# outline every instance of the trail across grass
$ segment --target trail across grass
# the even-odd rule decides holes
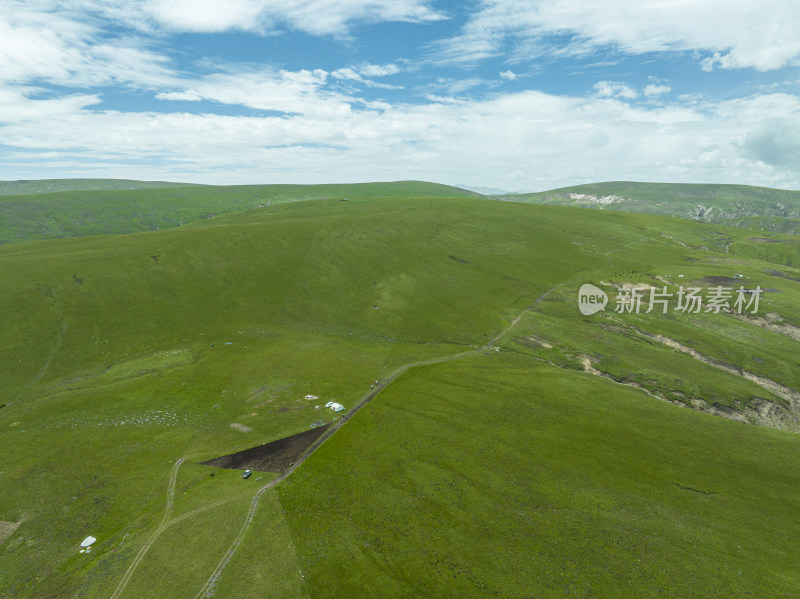
[[[162,519],[157,528],[151,533],[120,581],[110,599],[116,599],[121,596],[138,567],[152,546],[166,529],[178,523],[193,517],[203,512],[231,502],[250,494],[249,491],[201,506],[170,519],[174,505],[174,492],[179,468],[184,462],[186,458],[179,458],[175,463],[170,474],[170,478],[167,490],[167,499]],[[257,492],[257,497],[270,486],[265,486]]]
[[[753,382],[663,345],[647,335],[662,335],[707,357],[796,391],[800,385],[795,339],[779,332],[800,326],[797,244],[779,235],[774,243],[750,240],[753,233],[661,217],[463,198],[381,197],[373,188],[343,201],[310,198],[223,216],[166,231],[17,243],[0,246],[0,309],[8,318],[0,352],[0,484],[0,520],[22,523],[0,549],[0,595],[19,597],[194,596],[198,591],[243,599],[269,594],[257,581],[289,593],[275,577],[297,576],[290,586],[336,596],[376,562],[389,587],[428,596],[463,566],[452,554],[454,546],[481,562],[485,546],[504,556],[496,571],[498,584],[515,578],[503,568],[520,565],[485,535],[515,535],[511,520],[532,517],[525,474],[541,462],[527,458],[537,442],[551,467],[537,472],[542,489],[557,487],[559,449],[547,432],[596,442],[590,427],[603,425],[609,435],[626,435],[641,417],[640,447],[608,445],[607,461],[625,461],[628,451],[657,455],[658,419],[680,418],[696,453],[723,451],[733,463],[743,458],[725,449],[732,423],[670,406],[584,372],[583,356],[604,376],[691,408],[701,403],[743,414],[784,401]],[[629,283],[677,286],[738,273],[765,289],[762,310],[778,330],[715,314],[613,314],[616,286]],[[295,434],[320,420],[337,423],[280,481],[248,479],[193,463]],[[760,450],[747,467],[725,471],[728,478],[784,498],[779,479],[794,483],[793,463],[774,457],[795,449],[780,432],[748,427],[748,442],[759,448],[776,438],[774,456]],[[674,467],[695,474],[648,488],[654,509],[669,509],[673,490],[714,488],[686,455]],[[612,297],[606,313],[584,318],[576,308],[577,290],[584,281],[598,285]],[[579,472],[569,483],[596,515],[610,509],[586,483],[587,470],[567,454]],[[477,523],[478,531],[457,527],[487,506],[480,494],[496,487],[503,514]],[[576,512],[569,494],[556,494],[548,504],[555,522]],[[248,550],[273,554],[283,543],[292,549],[273,566],[249,562]],[[425,534],[426,527],[443,534],[426,513],[455,524],[449,541]],[[76,553],[75,545],[89,531],[99,540],[89,555]],[[627,489],[636,481],[595,472],[602,484]],[[349,408],[341,418],[320,406],[330,399]],[[507,544],[519,554],[538,550],[513,536]],[[432,573],[418,589],[409,586],[415,572]],[[576,536],[592,533],[591,523],[573,521]],[[630,531],[651,520],[634,510]],[[770,501],[752,501],[751,509],[775,510]],[[330,495],[333,515],[316,500]],[[335,566],[339,550],[354,563]],[[793,530],[780,511],[775,526]],[[402,532],[371,537],[369,529]]]
[[[209,578],[198,593],[195,598],[214,596],[217,583],[222,573],[239,548],[253,521],[259,501],[264,492],[272,488],[290,476],[323,442],[337,431],[354,415],[385,388],[404,373],[413,368],[428,365],[442,363],[477,355],[489,348],[489,344],[482,350],[475,350],[413,363],[399,367],[387,377],[379,380],[375,388],[368,393],[344,415],[332,425],[320,438],[316,440],[302,456],[285,472],[259,489],[251,502],[249,512],[238,535]]]
[[[493,349],[495,343],[515,327],[522,317],[547,296],[549,289],[523,311],[502,331],[485,344],[483,348],[406,364],[397,368],[387,376],[377,381],[373,388],[368,392],[345,414],[330,426],[328,430],[309,447],[288,470],[261,487],[256,493],[251,501],[248,513],[236,538],[195,597],[213,597],[220,576],[239,548],[252,523],[261,497],[267,490],[272,488],[290,476],[327,439],[337,432],[346,422],[390,384],[409,370],[419,367],[449,362],[455,360],[479,355]],[[123,578],[111,599],[117,599],[146,552],[159,535],[168,524],[168,518],[171,511],[175,480],[179,466],[183,461],[182,457],[173,468],[168,489],[168,501],[161,524],[150,537]],[[175,520],[184,519],[194,511]]]
[[[162,519],[158,526],[148,538],[131,565],[125,573],[122,579],[112,595],[110,599],[117,599],[125,588],[130,578],[143,558],[149,548],[155,541],[165,528],[167,524],[174,505],[174,490],[179,468],[184,461],[184,458],[179,458],[175,463],[171,471],[166,494],[167,498]]]

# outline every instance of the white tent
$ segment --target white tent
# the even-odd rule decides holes
[[[81,543],[81,547],[84,548],[89,547],[94,543],[95,543],[97,539],[96,538],[92,536],[87,536]]]
[[[330,408],[336,412],[339,412],[344,410],[344,408],[341,404],[337,403],[331,403]]]

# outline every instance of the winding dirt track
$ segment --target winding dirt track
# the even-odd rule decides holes
[[[478,355],[497,349],[495,345],[508,333],[513,330],[523,317],[530,312],[555,289],[569,281],[562,281],[560,285],[547,290],[516,316],[507,327],[490,340],[481,348],[432,359],[410,363],[399,367],[387,376],[379,381],[375,388],[366,393],[346,414],[335,423],[304,452],[289,469],[260,488],[252,499],[248,514],[237,536],[213,572],[193,599],[210,598],[214,596],[218,581],[223,571],[237,551],[253,521],[259,501],[264,492],[274,487],[289,476],[323,443],[338,430],[355,414],[397,378],[412,368],[441,363]],[[167,522],[169,514],[166,512],[161,526],[152,534],[121,582],[119,587],[111,599],[117,599],[144,554],[163,530],[175,523],[196,513],[242,497],[238,496],[196,509]],[[636,239],[622,246],[605,252],[607,257],[636,243],[640,239]],[[173,471],[173,479],[177,472],[177,464]],[[170,484],[174,487],[174,479]]]
[[[344,415],[337,421],[302,454],[289,469],[279,476],[260,488],[252,500],[248,514],[236,538],[211,575],[197,594],[194,599],[208,598],[213,597],[220,576],[240,546],[254,518],[258,503],[263,493],[285,479],[309,457],[323,442],[338,430],[358,411],[394,380],[411,368],[450,361],[483,353],[489,348],[487,347],[423,361],[416,362],[401,366],[386,377],[380,380],[373,390],[366,394]]]
[[[174,490],[180,465],[184,462],[185,458],[180,458],[174,463],[171,473],[167,490],[167,498],[163,516],[159,525],[153,532],[138,553],[121,580],[110,599],[117,599],[123,591],[131,577],[146,553],[164,529],[168,526],[168,522],[174,503]]]
[[[518,324],[518,322],[552,291],[548,290],[522,311],[517,316],[508,326],[480,348],[427,360],[419,361],[400,366],[378,382],[375,387],[362,396],[356,404],[350,409],[307,449],[284,473],[260,487],[252,499],[247,516],[237,536],[212,573],[193,599],[210,598],[214,596],[219,578],[241,544],[253,521],[261,496],[291,475],[312,453],[347,422],[353,416],[391,383],[410,369],[479,355],[495,349],[495,344]],[[172,525],[205,510],[236,500],[249,492],[198,508],[170,520],[173,503],[174,489],[178,471],[185,458],[180,458],[173,467],[167,491],[167,501],[161,523],[150,535],[121,580],[111,599],[118,599],[146,553],[162,532]]]
[[[32,388],[43,379],[59,350],[61,346],[67,326],[63,319],[60,298],[56,292],[49,288],[45,291],[52,300],[53,304],[52,308],[54,313],[56,328],[56,333],[55,340],[42,368],[25,386],[20,389],[12,399],[12,401],[16,401],[25,395],[28,390]]]
[[[145,544],[141,549],[121,580],[111,599],[116,599],[120,596],[145,554],[160,535],[169,527],[193,516],[197,514],[231,502],[236,501],[250,495],[253,491],[249,491],[196,508],[181,515],[169,520],[169,516],[172,508],[172,498],[174,494],[174,487],[178,469],[180,465],[184,462],[186,458],[181,458],[173,467],[172,476],[170,480],[170,486],[168,489],[168,500],[165,509],[165,514],[158,528],[153,531]]]
[[[551,289],[540,296],[530,305],[520,312],[514,320],[508,326],[489,341],[481,348],[460,353],[407,364],[399,367],[387,376],[380,380],[376,386],[362,397],[345,415],[336,422],[300,456],[288,470],[259,489],[251,502],[249,513],[238,535],[211,575],[197,594],[194,599],[210,598],[214,596],[217,583],[223,571],[238,549],[254,517],[260,497],[264,492],[273,487],[286,478],[310,456],[320,445],[337,431],[354,415],[397,378],[412,368],[447,362],[483,354],[493,349],[495,344],[518,324],[520,320],[550,293]]]

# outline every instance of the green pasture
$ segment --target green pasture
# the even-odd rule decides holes
[[[791,390],[800,388],[797,341],[786,332],[800,326],[796,238],[770,232],[771,242],[755,239],[752,231],[661,216],[493,201],[415,182],[361,186],[143,189],[96,191],[95,201],[119,212],[120,229],[81,225],[75,192],[32,197],[61,211],[71,238],[30,240],[30,231],[0,248],[0,314],[5,315],[0,368],[0,521],[21,524],[0,547],[0,597],[110,597],[144,545],[153,540],[119,597],[195,596],[239,533],[253,495],[278,473],[260,473],[249,479],[198,462],[301,432],[317,421],[336,421],[325,401],[338,401],[349,410],[374,384],[402,366],[485,348],[479,356],[411,369],[392,382],[285,480],[263,494],[242,543],[218,581],[215,597],[496,596],[795,596],[797,449],[795,404],[765,388],[764,379]],[[759,314],[774,314],[788,329],[716,314],[617,314],[612,310],[617,287],[627,283],[709,286],[706,278],[735,276],[766,289]],[[177,216],[190,204],[196,221],[158,232],[132,214],[134,196]],[[577,309],[577,290],[588,281],[607,291],[612,301],[605,312],[584,318]],[[731,373],[657,342],[659,334],[734,369]],[[695,399],[764,427],[689,410]],[[162,531],[170,472],[180,457],[173,503]],[[99,540],[90,554],[78,554],[78,544],[90,533]],[[612,381],[582,371],[586,355]],[[24,216],[0,228],[22,230],[38,220]],[[757,420],[753,412],[767,406],[784,416]],[[676,403],[659,401],[632,384]]]

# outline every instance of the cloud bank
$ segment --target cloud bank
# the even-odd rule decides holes
[[[295,68],[264,63],[224,63],[196,55],[188,63],[172,42],[174,32],[248,31],[251,36],[289,36],[295,30],[348,45],[355,29],[374,23],[432,24],[454,18],[421,1],[322,0],[301,2],[144,0],[126,3],[97,0],[0,0],[0,179],[78,176],[153,178],[219,183],[359,181],[414,178],[518,190],[536,190],[590,181],[618,179],[690,182],[729,182],[800,188],[800,99],[796,93],[755,86],[740,94],[677,93],[680,82],[646,76],[634,81],[601,75],[567,94],[539,90],[535,56],[602,54],[598,47],[631,54],[691,52],[699,77],[709,70],[751,69],[755,73],[796,63],[800,51],[794,31],[798,20],[793,4],[777,2],[754,10],[752,2],[610,2],[603,5],[586,0],[484,1],[435,46],[436,61],[482,61],[501,53],[505,65],[478,72],[430,66],[430,43],[421,43],[416,61],[401,56],[375,62],[363,54],[336,66]],[[116,106],[108,98],[116,94],[126,99]],[[522,49],[535,58],[520,64]]]

